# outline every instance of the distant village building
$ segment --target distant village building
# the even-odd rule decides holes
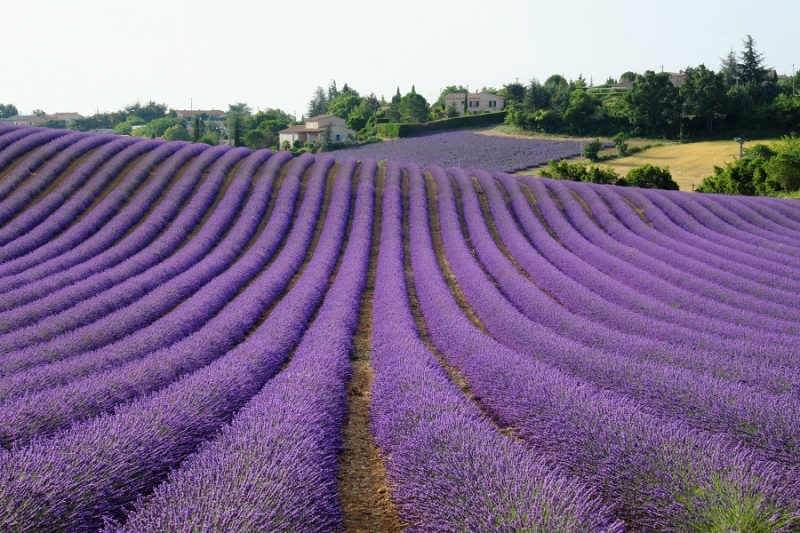
[[[77,112],[56,112],[56,113],[45,115],[45,119],[49,121],[58,121],[66,123],[67,127],[73,125],[76,121],[85,118]]]
[[[669,81],[676,87],[681,87],[685,82],[687,77],[687,73],[682,70],[678,73],[668,72],[669,77]]]
[[[2,120],[2,122],[16,125],[27,126],[42,126],[48,121],[45,117],[34,115],[15,115]]]
[[[214,120],[224,120],[226,116],[226,112],[219,110],[176,110],[177,117],[181,119],[191,119],[197,115],[201,115],[205,114],[209,119]]]
[[[460,117],[464,115],[464,102],[466,96],[467,106],[467,111],[474,113],[483,112],[491,112],[503,110],[505,105],[505,98],[491,93],[483,92],[478,93],[449,93],[445,98],[445,109],[450,108],[454,103]]]
[[[296,140],[304,143],[317,144],[322,140],[326,127],[330,125],[331,131],[331,137],[334,142],[342,142],[348,138],[348,136],[355,138],[357,133],[353,130],[347,128],[345,120],[334,115],[320,115],[306,119],[305,124],[290,127],[279,132],[279,146],[287,141],[293,144]]]

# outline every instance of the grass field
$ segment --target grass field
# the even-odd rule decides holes
[[[629,143],[631,147],[662,143],[637,154],[600,163],[601,166],[609,166],[622,175],[626,175],[629,170],[648,163],[663,167],[668,166],[681,191],[691,191],[700,184],[704,177],[712,175],[714,165],[722,166],[727,162],[732,162],[738,155],[738,145],[733,141],[709,141],[685,144],[673,143],[649,139],[632,139]],[[558,136],[538,134],[528,134],[512,127],[503,125],[476,132],[491,135],[537,137],[556,139]],[[535,168],[517,173],[538,176],[540,169]],[[613,155],[615,150],[604,150],[601,155]],[[762,140],[763,144],[771,142]]]
[[[623,176],[631,169],[648,163],[663,167],[668,166],[671,171],[673,178],[683,191],[691,191],[700,184],[704,177],[712,175],[714,165],[722,166],[727,162],[732,162],[738,155],[738,144],[732,141],[711,141],[686,144],[675,143],[652,148],[634,155],[605,162]]]

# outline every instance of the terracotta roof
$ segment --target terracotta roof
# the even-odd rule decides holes
[[[325,118],[332,117],[336,115],[330,114],[323,114],[325,115],[320,115],[313,117],[305,119],[307,123],[308,122],[315,122]]]
[[[45,115],[45,118],[52,119],[80,119],[84,117],[76,112],[57,112],[51,114]]]
[[[489,95],[493,97],[498,98],[505,101],[505,98],[501,96],[490,93],[483,92],[481,93],[469,93],[468,98],[478,99],[482,94]],[[464,100],[465,93],[449,93],[444,99],[451,99],[455,98]]]
[[[175,110],[178,115],[185,116],[192,115],[190,116],[201,114],[205,114],[209,116],[215,116],[220,117],[225,116],[225,112],[220,110]]]
[[[326,128],[315,128],[311,129],[306,127],[306,125],[296,125],[283,130],[279,131],[279,133],[297,133],[301,132],[310,133],[316,133],[323,132]]]

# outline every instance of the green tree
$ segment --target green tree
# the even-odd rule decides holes
[[[226,124],[228,136],[232,146],[237,147],[242,145],[242,138],[249,129],[249,121],[251,113],[251,108],[245,103],[229,104],[229,108],[226,114]]]
[[[207,133],[200,138],[197,142],[200,143],[204,143],[213,146],[219,145],[219,135],[216,131],[211,133]]]
[[[425,98],[416,92],[412,86],[412,91],[402,98],[399,107],[401,121],[407,123],[420,123],[426,121],[429,113],[429,107]]]
[[[17,108],[12,104],[0,104],[0,119],[4,119],[13,116],[19,115]]]
[[[307,115],[311,117],[322,115],[326,113],[328,108],[328,99],[322,87],[317,86],[315,93],[308,105]]]
[[[166,117],[161,117],[148,122],[145,127],[138,130],[134,130],[134,135],[137,135],[140,130],[143,136],[149,136],[153,138],[162,137],[168,129],[176,124],[176,120]]]
[[[757,194],[755,182],[760,181],[764,183],[765,179],[757,180],[756,174],[763,174],[764,165],[766,161],[760,157],[748,157],[737,159],[731,163],[726,163],[724,167],[714,166],[713,175],[706,177],[696,189],[697,192],[736,195],[753,195]]]
[[[571,93],[569,104],[563,115],[563,120],[568,126],[571,133],[579,134],[583,132],[585,124],[595,111],[595,103],[591,96],[584,90],[576,90]]]
[[[115,115],[122,115],[120,121],[125,119],[129,116],[134,116],[138,117],[147,123],[159,118],[163,118],[167,116],[167,104],[159,104],[151,100],[143,106],[138,102],[127,106]]]
[[[744,48],[740,55],[739,71],[744,82],[760,83],[765,77],[767,73],[767,69],[764,64],[764,54],[758,52],[755,48],[756,41],[749,35],[742,41]]]
[[[634,187],[645,188],[650,188],[670,190],[679,190],[679,187],[672,177],[668,167],[663,168],[649,164],[631,169],[628,173],[625,179],[627,185]]]
[[[781,94],[767,107],[771,120],[769,121],[785,130],[794,131],[800,131],[800,98],[794,97],[785,94]]]
[[[390,103],[384,114],[384,118],[389,122],[393,123],[397,123],[401,121],[400,109],[400,105],[402,98],[399,87],[398,87],[395,94],[392,98]]]
[[[570,99],[570,86],[566,79],[562,76],[557,74],[549,77],[545,82],[543,87],[547,95],[548,108],[562,116],[569,105]]]
[[[357,91],[349,88],[346,83],[341,92],[336,97],[329,101],[328,106],[328,113],[333,114],[341,118],[347,119],[354,110],[359,107],[363,100],[360,96]]]
[[[720,69],[720,73],[723,77],[725,85],[728,88],[735,86],[741,77],[740,69],[737,57],[735,51],[731,48],[725,58],[720,58],[721,62]]]
[[[593,162],[599,161],[599,153],[603,146],[599,139],[595,139],[591,141],[584,145],[583,150],[583,155],[588,159]]]
[[[339,90],[338,92],[336,81],[332,80],[330,85],[329,85],[327,97],[328,102],[332,101],[334,99],[339,95]]]
[[[515,82],[513,83],[505,84],[500,92],[502,96],[506,99],[507,103],[511,103],[522,104],[525,98],[526,88],[522,83]]]
[[[123,135],[131,135],[132,131],[132,124],[126,121],[118,124],[114,129],[116,134]]]
[[[260,129],[249,130],[245,136],[244,141],[245,146],[246,146],[252,150],[256,150],[268,148],[269,146],[267,139],[265,135]]]
[[[186,128],[181,125],[174,125],[166,129],[162,137],[164,140],[173,141],[190,141],[190,135]]]
[[[46,114],[46,112],[40,109],[35,109],[32,111],[32,115],[35,116],[40,117],[44,117]]]
[[[550,94],[539,81],[534,78],[530,82],[526,90],[523,100],[523,107],[525,111],[530,112],[542,109],[547,109],[549,106]]]
[[[768,160],[764,167],[766,174],[765,181],[767,181],[770,188],[778,192],[794,192],[800,190],[800,137],[792,136],[786,136],[779,142],[772,145],[771,148],[775,155]]]
[[[191,142],[197,143],[203,135],[205,131],[204,123],[200,115],[196,115],[192,118],[191,125]]]
[[[328,151],[332,148],[333,142],[333,138],[332,129],[330,124],[325,126],[322,136],[321,135],[320,144],[319,150],[322,152]]]
[[[685,103],[688,113],[704,120],[709,132],[713,132],[713,122],[717,116],[724,112],[727,102],[727,92],[725,86],[725,80],[722,74],[716,74],[702,64],[696,68],[690,68],[686,70],[686,79],[678,91]]]
[[[652,135],[666,132],[667,129],[676,124],[679,117],[679,90],[670,82],[668,73],[661,73],[657,74],[653,71],[646,71],[644,75],[638,77],[633,89],[625,93],[624,100],[628,108],[628,116],[631,123],[647,130]]]
[[[614,136],[611,140],[614,142],[620,156],[624,156],[628,153],[629,144],[628,146],[629,135],[623,132],[620,132]]]
[[[458,107],[455,102],[451,102],[449,106],[448,106],[446,110],[446,114],[447,118],[455,118],[461,115],[460,114],[458,108]]]

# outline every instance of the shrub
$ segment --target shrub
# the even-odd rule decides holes
[[[164,140],[173,141],[190,141],[190,135],[188,131],[181,125],[175,125],[166,129],[162,137]]]
[[[204,143],[213,146],[219,145],[219,135],[214,133],[207,133],[200,138],[197,142],[200,143]]]
[[[614,142],[620,156],[625,156],[628,152],[629,147],[628,142],[629,137],[625,132],[620,132],[612,138],[613,143]]]
[[[610,184],[625,185],[624,179],[610,167],[603,168],[599,166],[591,165],[588,166],[578,163],[571,164],[563,160],[557,162],[550,159],[546,168],[540,171],[540,176],[548,178],[587,182],[601,184]]]
[[[668,167],[663,168],[649,164],[631,169],[628,173],[625,179],[627,185],[634,187],[662,189],[669,190],[679,190],[679,187],[672,177]]]
[[[595,139],[584,146],[583,155],[588,159],[593,162],[597,162],[599,159],[599,152],[602,148],[602,144],[599,139]]]

